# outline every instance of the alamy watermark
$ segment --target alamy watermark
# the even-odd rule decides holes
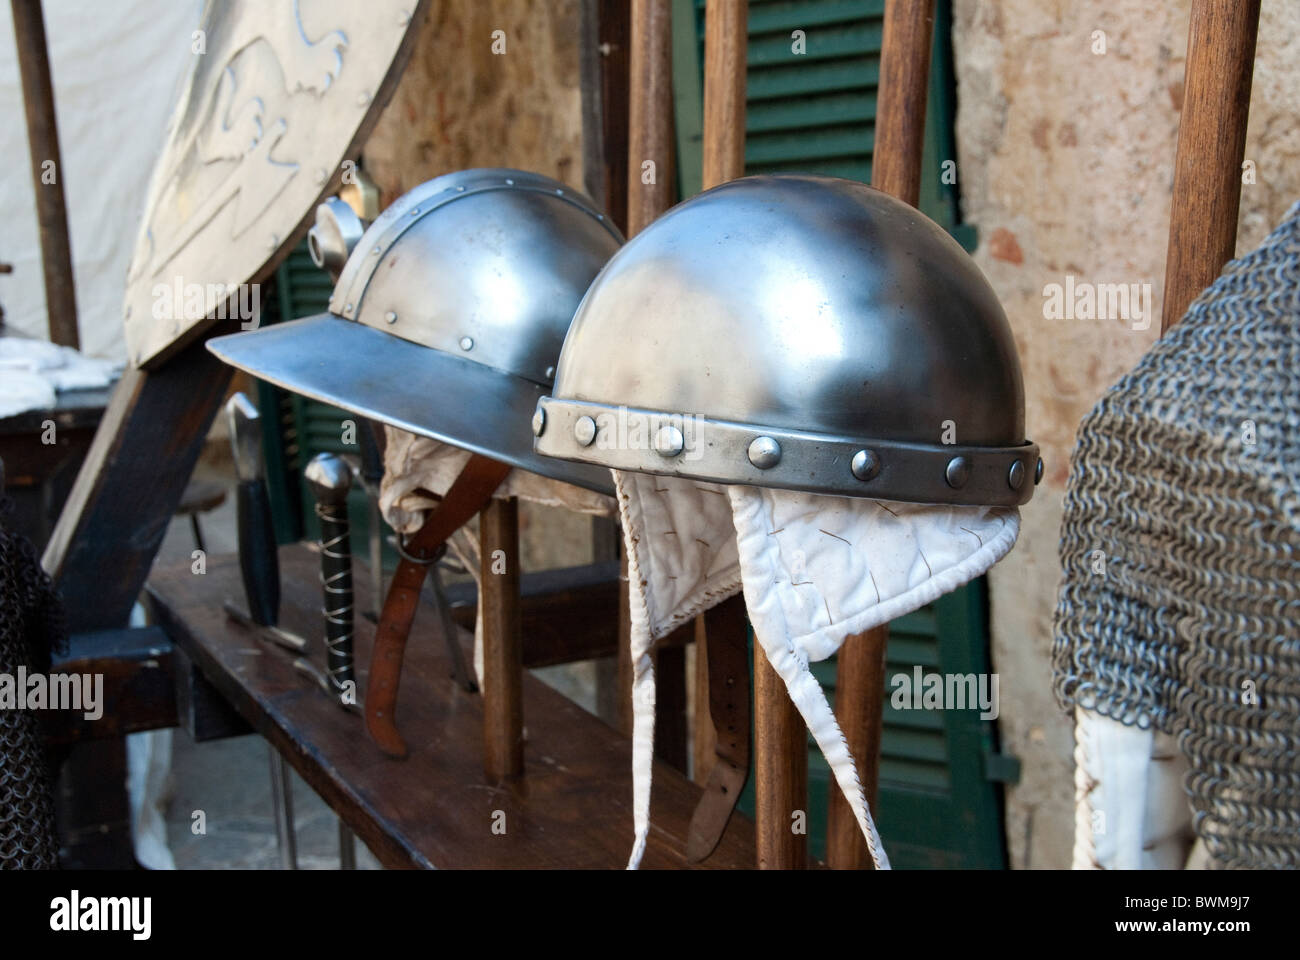
[[[19,666],[16,674],[0,673],[0,710],[63,710],[82,711],[85,720],[99,720],[103,714],[103,674],[44,674],[36,672],[29,673],[25,666]]]
[[[1077,280],[1073,275],[1066,275],[1064,283],[1048,283],[1043,287],[1042,294],[1044,298],[1043,317],[1049,320],[1098,320],[1119,319],[1129,321],[1134,331],[1148,330],[1151,325],[1153,305],[1152,283],[1095,283]]]
[[[666,456],[677,456],[686,461],[696,461],[704,456],[703,444],[698,442],[705,418],[690,414],[648,413],[621,407],[614,411],[601,412],[595,418],[594,446],[601,450],[653,450]]]
[[[239,319],[243,330],[254,330],[260,325],[261,301],[259,284],[235,284],[186,282],[181,276],[175,276],[170,283],[156,283],[151,290],[153,300],[151,312],[154,319],[195,322],[211,317],[220,320]]]
[[[914,667],[912,673],[895,673],[888,684],[894,689],[889,700],[894,710],[959,710],[980,709],[980,720],[995,720],[999,714],[999,674],[950,674],[926,673],[919,665]]]

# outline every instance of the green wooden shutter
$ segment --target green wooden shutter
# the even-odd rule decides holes
[[[884,0],[749,0],[745,165],[747,174],[801,171],[870,181]],[[1005,867],[1005,851],[998,779],[1014,773],[1014,763],[998,755],[995,723],[979,720],[979,711],[896,710],[888,704],[885,712],[877,820],[891,858],[897,867]],[[989,673],[986,591],[981,579],[891,624],[886,680],[920,666],[924,673]],[[937,10],[920,204],[922,210],[952,233],[969,250],[975,247],[975,232],[960,223],[957,184],[943,182],[955,168],[954,115],[949,2],[940,0]],[[704,0],[675,0],[673,10],[675,107],[681,196],[700,191]],[[826,763],[810,740],[809,836],[812,855],[824,856],[826,801],[833,784]],[[834,700],[835,661],[814,665],[814,672]],[[793,53],[794,30],[804,31],[805,53]],[[753,814],[752,780],[740,805]]]

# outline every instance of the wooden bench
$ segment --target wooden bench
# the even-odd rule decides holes
[[[156,620],[180,651],[258,733],[273,745],[387,867],[460,868],[622,868],[633,841],[630,741],[526,672],[523,687],[526,774],[521,780],[499,784],[486,783],[483,771],[483,715],[481,698],[456,687],[435,612],[427,603],[421,608],[407,651],[397,718],[412,753],[404,762],[387,758],[369,741],[360,718],[341,709],[293,668],[290,653],[263,643],[223,614],[221,600],[244,597],[235,557],[209,557],[205,575],[192,574],[189,565],[155,569],[148,586]],[[702,790],[673,768],[657,762],[645,868],[682,868],[688,822]],[[282,593],[280,625],[310,639],[315,662],[323,664],[318,555],[303,545],[281,548]],[[753,822],[737,813],[705,868],[753,868],[756,862]],[[355,623],[359,686],[364,690],[374,627],[360,616]],[[359,561],[354,574],[357,610],[369,608],[368,577]],[[460,638],[468,653],[473,639],[462,629]]]

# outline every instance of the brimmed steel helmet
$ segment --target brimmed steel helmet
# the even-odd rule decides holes
[[[226,362],[293,392],[553,478],[606,492],[613,486],[606,470],[535,455],[527,422],[539,398],[549,392],[567,326],[592,279],[623,241],[618,231],[586,196],[544,176],[510,169],[476,169],[442,176],[411,190],[383,212],[359,239],[344,230],[316,231],[314,257],[328,264],[346,259],[325,314],[211,340],[207,347]],[[343,242],[344,251],[323,248]]]
[[[540,401],[532,421],[539,453],[626,470],[839,495],[929,503],[1015,505],[1027,502],[1042,471],[1037,446],[1025,439],[1023,384],[1013,337],[997,297],[973,261],[945,231],[912,207],[858,182],[808,175],[777,175],[734,180],[680,204],[625,245],[594,280],[566,336],[553,393]]]

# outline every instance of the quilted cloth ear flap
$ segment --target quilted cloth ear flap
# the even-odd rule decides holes
[[[655,682],[652,654],[653,643],[698,614],[740,591],[740,573],[730,506],[725,487],[686,479],[613,471],[628,562],[630,610],[633,714],[633,782],[634,846],[627,868],[635,869],[643,857],[649,824],[655,705]]]
[[[807,664],[833,655],[846,638],[909,612],[983,573],[1012,547],[1019,530],[1019,514],[1015,509],[918,505],[815,495],[614,471],[628,557],[633,683],[634,848],[628,866],[639,866],[648,836],[655,697],[652,651],[654,641],[743,587],[758,643],[783,680],[850,803],[878,867],[889,866],[870,815],[851,755],[829,704]]]
[[[908,504],[833,497],[773,489],[729,486],[746,602],[757,642],[784,683],[854,812],[877,868],[888,868],[888,860],[867,804],[854,761],[830,704],[808,665],[833,655],[848,636],[865,631],[918,608],[983,573],[1010,550],[1019,532],[1019,515],[1016,509]]]

